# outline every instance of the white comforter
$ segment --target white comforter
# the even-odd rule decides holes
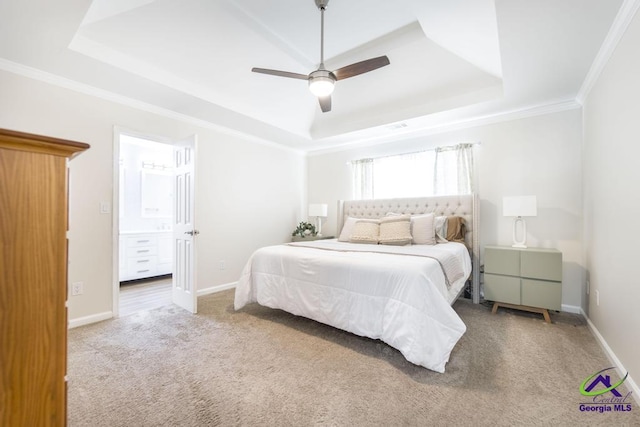
[[[390,247],[344,243],[332,239],[307,243],[272,246],[256,250],[246,265],[235,290],[235,310],[253,302],[312,319],[359,335],[381,340],[399,350],[409,362],[443,373],[446,363],[454,346],[467,329],[450,305],[471,271],[471,262],[465,245],[454,243],[439,244],[435,246],[417,245]],[[459,260],[464,276],[447,286],[441,263],[430,257],[430,251],[446,251]],[[377,251],[398,253],[376,253]]]

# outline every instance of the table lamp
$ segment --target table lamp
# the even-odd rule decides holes
[[[327,216],[328,208],[328,204],[310,204],[308,207],[308,217],[315,217],[316,221],[316,226],[317,236],[322,237],[321,230],[321,226],[322,220],[320,219]]]
[[[517,248],[527,248],[526,243],[527,232],[526,229],[526,223],[523,217],[530,216],[530,217],[537,216],[537,201],[536,196],[515,196],[513,197],[503,197],[503,216],[514,217],[513,228],[513,243],[512,247]],[[518,223],[522,223],[522,239],[518,241],[517,234]]]

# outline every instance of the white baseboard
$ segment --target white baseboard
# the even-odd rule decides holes
[[[106,320],[110,319],[114,317],[112,310],[107,312],[100,313],[93,315],[68,320],[68,328],[70,329]],[[198,296],[202,296],[207,295],[226,290],[235,288],[237,283],[238,282],[231,282],[233,283],[222,284],[199,290],[197,291]]]
[[[197,292],[198,297],[215,293],[220,292],[226,290],[235,288],[237,284],[237,282],[230,282],[232,283],[223,284],[210,287],[203,289],[199,289]]]
[[[100,313],[93,315],[87,316],[74,319],[70,319],[68,322],[68,329],[71,329],[77,327],[99,322],[113,318],[113,312],[109,311],[107,312]]]
[[[562,312],[566,312],[576,314],[584,314],[584,313],[581,307],[577,306],[562,304],[561,309]]]
[[[582,308],[581,313],[586,320],[591,331],[609,359],[616,369],[621,377],[628,373],[621,362],[594,325]],[[640,405],[640,389],[631,376],[628,376],[624,383],[627,387],[633,391],[632,395],[637,404]]]

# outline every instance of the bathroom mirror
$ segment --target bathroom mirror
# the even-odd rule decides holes
[[[173,196],[173,174],[170,172],[151,170],[143,170],[141,173],[141,216],[148,218],[163,218],[172,216]]]

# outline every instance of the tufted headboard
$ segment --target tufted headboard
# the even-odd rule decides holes
[[[337,236],[339,234],[347,217],[380,219],[390,212],[415,215],[427,213],[433,213],[437,216],[443,215],[447,216],[454,215],[464,217],[466,229],[465,241],[470,251],[473,269],[472,274],[473,303],[479,303],[480,293],[479,250],[479,204],[477,200],[477,195],[458,195],[456,196],[436,196],[430,197],[366,200],[338,201],[338,223]]]

